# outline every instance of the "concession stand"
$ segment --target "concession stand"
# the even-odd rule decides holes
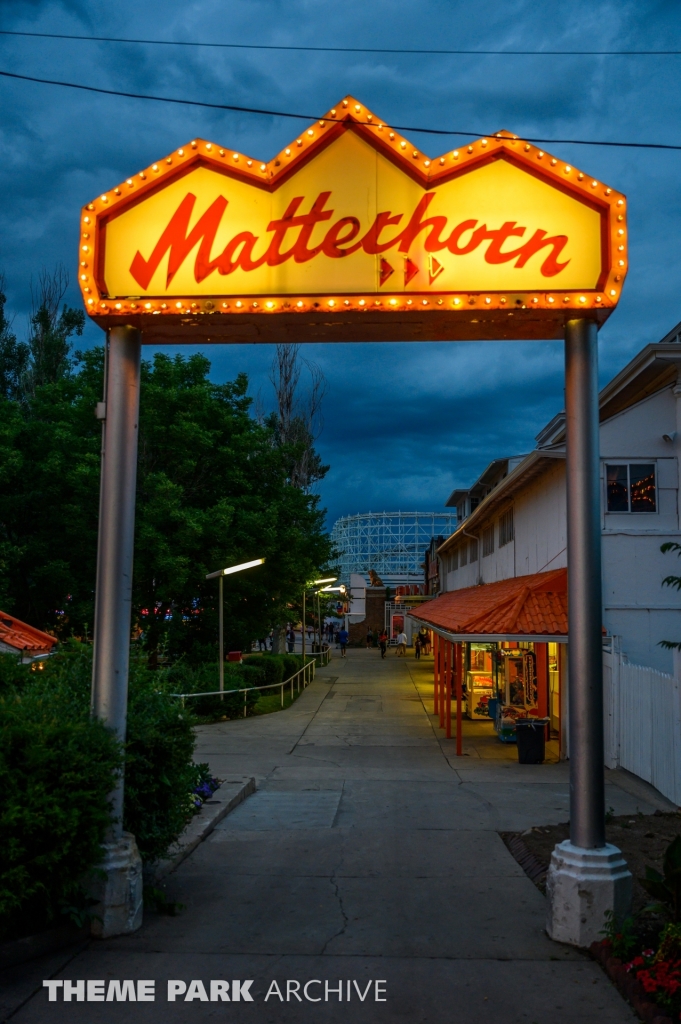
[[[516,742],[517,722],[535,719],[546,723],[546,738],[556,739],[561,757],[566,750],[565,733],[565,686],[560,684],[566,679],[565,660],[568,636],[567,609],[567,570],[563,568],[445,593],[412,613],[414,618],[425,624],[434,633],[434,710],[448,738],[452,736],[452,712],[456,717],[457,755],[462,753],[463,719],[487,723],[502,743]]]

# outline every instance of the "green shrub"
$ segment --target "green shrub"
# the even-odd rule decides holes
[[[21,687],[31,678],[32,674],[29,667],[21,664],[19,658],[13,654],[5,653],[7,654],[0,654],[0,693],[4,692],[8,687]]]
[[[110,816],[108,800],[122,759],[120,747],[111,733],[100,723],[89,719],[89,691],[80,701],[61,674],[52,679],[50,671],[16,673],[2,658],[0,709],[0,936],[4,939],[30,933],[65,919],[61,913],[85,904],[79,881],[85,872],[101,859],[101,846]]]
[[[108,799],[124,755],[125,765],[124,827],[135,834],[142,858],[148,862],[163,855],[191,818],[190,794],[194,785],[192,712],[171,695],[166,673],[150,671],[140,659],[131,659],[127,740],[123,750],[103,724],[90,719],[91,648],[75,644],[33,669],[16,665],[15,659],[0,658],[0,937],[23,935],[60,919],[62,911],[86,906],[80,884],[83,875],[100,861],[102,844],[110,815]]]
[[[225,693],[223,699],[219,695],[186,699],[186,706],[201,719],[218,720],[225,717],[230,718],[243,716],[244,694],[232,692],[245,687],[262,685],[265,681],[264,671],[258,667],[227,663],[225,667],[224,676]],[[219,665],[213,662],[195,666],[181,660],[167,671],[170,692],[186,694],[211,692],[219,690]],[[258,699],[257,690],[246,693],[246,702],[247,714],[251,712]]]
[[[131,665],[127,732],[125,748],[125,783],[124,828],[134,834],[143,860],[152,861],[161,858],[184,828],[190,816],[190,794],[195,782],[192,756],[195,743],[193,732],[193,712],[170,694],[171,689],[164,674],[148,670],[142,660],[135,660]]]
[[[300,670],[303,666],[303,659],[301,655],[289,654],[284,654],[280,656],[284,666],[284,672],[283,677],[285,681]]]
[[[267,654],[262,655],[254,655],[247,658],[246,665],[260,667],[264,672],[266,685],[275,685],[281,683],[284,677],[284,665],[281,655]]]

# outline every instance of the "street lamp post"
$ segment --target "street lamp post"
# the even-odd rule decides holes
[[[221,696],[221,700],[224,699],[224,627],[223,602],[223,582],[224,576],[232,574],[263,564],[265,561],[264,557],[247,562],[238,564],[206,575],[205,579],[219,578],[219,688]]]
[[[339,594],[343,594],[347,593],[344,583],[339,586],[341,587],[323,587],[322,590],[317,590],[316,594],[318,606],[320,609],[320,651],[322,648],[322,594],[330,594],[334,593]],[[330,579],[329,583],[334,583],[334,581]],[[323,579],[322,583],[327,583]]]
[[[332,578],[327,578],[315,580],[310,583],[306,584],[303,590],[302,611],[302,651],[303,663],[305,663],[305,626],[306,598],[306,593],[311,587],[335,582],[336,577],[330,577]],[[314,598],[313,600],[313,609],[314,607]]]

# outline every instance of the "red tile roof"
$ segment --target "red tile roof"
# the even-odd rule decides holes
[[[448,592],[410,612],[411,616],[450,633],[477,635],[481,634],[517,636],[539,635],[559,636],[568,634],[567,607],[567,570],[564,568]]]
[[[0,610],[0,645],[6,645],[18,651],[25,651],[33,654],[48,653],[57,642],[56,638]]]

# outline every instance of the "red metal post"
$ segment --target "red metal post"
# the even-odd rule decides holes
[[[449,645],[447,641],[443,640],[442,645],[443,649],[442,670],[440,674],[440,690],[439,713],[439,724],[440,728],[444,728],[445,720],[445,690],[449,669]]]
[[[434,648],[434,711],[434,715],[438,715],[439,711],[439,679],[440,657],[440,638],[438,634],[434,632],[434,640],[433,644]]]
[[[446,680],[446,737],[451,739],[451,721],[452,691],[451,681],[454,668],[454,660],[450,652],[449,663],[449,671]],[[450,642],[447,642],[451,652],[452,650],[452,646]]]
[[[549,683],[548,660],[548,643],[535,643],[536,677],[537,675],[537,705],[539,717],[544,718],[548,717],[549,709]],[[546,732],[548,739],[550,735],[549,727],[548,726]]]
[[[457,756],[462,756],[462,694],[463,672],[463,643],[457,643],[456,648],[456,748]]]

